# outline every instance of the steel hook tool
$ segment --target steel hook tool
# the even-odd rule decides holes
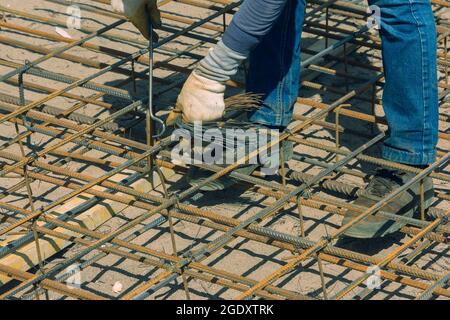
[[[150,118],[155,121],[159,123],[161,126],[161,128],[157,134],[152,137],[154,138],[158,138],[162,136],[166,130],[166,127],[164,121],[156,116],[153,112],[153,26],[151,20],[149,23],[149,45],[148,49],[149,53],[149,92],[148,103]]]

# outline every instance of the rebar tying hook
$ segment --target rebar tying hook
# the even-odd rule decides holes
[[[157,134],[152,137],[157,138],[158,138],[162,136],[166,130],[166,127],[164,121],[156,116],[153,112],[153,26],[151,20],[149,22],[149,45],[148,49],[149,53],[149,94],[148,103],[150,118],[155,121],[159,123],[162,127],[161,128]]]

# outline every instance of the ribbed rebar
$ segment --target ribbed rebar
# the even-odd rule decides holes
[[[337,110],[350,99],[372,104],[372,111],[383,102],[377,95],[383,85],[382,67],[357,61],[354,52],[372,52],[375,58],[381,43],[379,37],[368,33],[365,24],[368,14],[362,6],[342,0],[334,1],[311,0],[306,9],[305,32],[324,37],[324,49],[301,48],[309,57],[302,64],[313,76],[302,84],[316,93],[331,93],[340,97],[331,104],[320,103],[310,99],[299,98],[299,102],[310,106],[313,112],[295,115],[291,131],[284,132],[276,143],[285,139],[328,153],[326,160],[317,160],[313,155],[293,155],[294,162],[308,165],[307,169],[290,169],[290,180],[283,179],[281,183],[268,179],[258,171],[250,175],[239,173],[237,162],[225,167],[212,164],[193,164],[212,173],[201,183],[175,193],[167,193],[165,178],[160,174],[165,196],[137,191],[129,184],[163,166],[183,176],[190,167],[171,164],[170,138],[155,142],[155,147],[120,136],[116,132],[141,121],[147,109],[147,99],[137,100],[136,90],[129,92],[100,82],[97,77],[115,72],[127,76],[118,86],[147,77],[147,70],[162,68],[181,76],[172,78],[155,78],[157,88],[150,83],[150,92],[163,101],[182,85],[192,68],[169,62],[182,57],[198,60],[203,56],[194,50],[208,43],[216,43],[227,23],[216,24],[211,20],[227,13],[234,13],[242,1],[215,0],[211,2],[180,0],[183,4],[211,11],[199,18],[178,15],[164,9],[162,18],[178,24],[163,26],[164,36],[155,46],[160,54],[170,57],[156,62],[145,57],[148,47],[130,53],[96,44],[94,40],[102,38],[130,45],[146,46],[148,42],[108,31],[125,22],[121,16],[108,10],[81,4],[85,10],[100,16],[119,20],[97,31],[85,25],[79,31],[89,34],[82,39],[72,39],[7,21],[0,22],[0,26],[24,36],[39,37],[62,45],[50,50],[9,36],[1,36],[0,41],[6,46],[15,46],[43,55],[32,62],[18,63],[0,59],[0,65],[12,70],[1,76],[0,81],[18,87],[18,98],[8,93],[0,96],[0,123],[10,122],[16,127],[16,136],[6,138],[0,149],[1,167],[0,176],[24,179],[7,188],[0,198],[2,221],[0,235],[8,236],[16,231],[25,233],[0,249],[0,258],[8,256],[35,240],[39,258],[39,240],[49,236],[83,246],[82,250],[55,267],[42,269],[42,259],[38,259],[40,270],[35,275],[0,264],[0,273],[22,282],[0,296],[8,299],[28,288],[32,290],[20,298],[31,299],[48,290],[82,299],[101,299],[85,290],[68,290],[62,282],[74,275],[75,271],[65,272],[53,280],[49,280],[67,266],[81,259],[81,269],[88,268],[100,259],[110,254],[144,264],[154,272],[162,270],[157,276],[142,282],[119,298],[143,299],[163,288],[181,276],[187,294],[195,292],[188,288],[190,280],[197,279],[241,292],[240,298],[255,295],[264,299],[308,299],[312,298],[271,284],[303,259],[314,257],[322,280],[317,288],[325,297],[342,298],[365,279],[368,265],[380,265],[383,280],[422,290],[417,299],[429,299],[433,294],[449,297],[448,274],[420,268],[403,259],[399,263],[394,259],[423,237],[424,241],[406,254],[410,262],[428,255],[438,255],[434,248],[448,246],[449,226],[446,222],[448,196],[445,187],[438,189],[435,202],[428,211],[427,222],[423,209],[421,219],[403,217],[377,209],[376,217],[396,221],[406,225],[399,230],[408,237],[390,255],[372,256],[332,245],[330,239],[341,236],[342,228],[331,236],[314,241],[308,237],[310,230],[304,229],[300,235],[277,231],[268,226],[275,221],[276,213],[306,222],[317,219],[315,209],[327,219],[330,213],[339,219],[348,210],[360,212],[362,216],[371,214],[370,210],[347,202],[348,197],[357,197],[364,185],[343,182],[339,178],[344,174],[366,179],[370,176],[350,165],[339,167],[355,159],[384,167],[402,170],[423,176],[421,169],[374,157],[316,142],[304,138],[306,129],[315,127],[337,131],[336,141],[348,133],[358,135],[358,131],[342,127],[338,122],[324,121],[323,117]],[[232,239],[246,239],[298,254],[271,278],[260,281],[205,265],[200,262],[231,243]],[[257,196],[268,198],[264,203],[256,201],[263,209],[242,220],[195,206],[196,202],[209,197],[208,193],[200,191],[201,185],[227,175]],[[72,224],[68,221],[105,199],[145,211],[108,235]],[[175,233],[172,218],[203,226],[221,234],[212,241],[194,248],[184,248],[184,254],[180,256],[173,243]],[[135,238],[157,227],[170,230],[174,255],[132,243]],[[364,274],[336,294],[327,283],[328,274],[321,260]],[[51,58],[56,58],[79,63],[99,70],[83,79],[45,69],[41,63]],[[33,204],[39,199],[29,186],[32,181],[48,183],[56,187],[68,188],[70,192],[38,209]],[[107,95],[128,100],[128,106],[100,120],[77,111],[89,104],[111,110],[114,104],[99,100]],[[63,20],[0,6],[0,10],[37,23],[55,26],[66,26]],[[445,72],[448,68],[447,36],[445,27],[438,25],[438,64]],[[82,193],[93,196],[73,209],[55,217],[45,213]],[[120,60],[112,64],[75,55],[65,51],[79,46]],[[441,162],[426,174],[445,183],[450,181],[445,169],[446,146],[437,151]],[[112,170],[96,176],[60,166],[70,162]],[[385,119],[352,110],[341,110],[342,115],[373,123],[387,124]],[[1,200],[20,192],[24,186],[30,209],[26,209]],[[56,97],[65,97],[79,101],[67,110],[45,104]],[[23,80],[28,75],[65,84],[61,90]],[[449,89],[446,75],[439,82],[439,99],[445,105],[445,97]],[[325,84],[319,74],[331,77],[346,84],[346,88]],[[121,129],[114,120],[125,114],[132,115],[134,120]],[[350,29],[330,19],[332,13],[354,22]],[[34,90],[46,96],[34,101],[26,100],[26,90]],[[68,91],[79,88],[93,90],[96,94],[86,97]],[[31,138],[42,134],[54,144],[38,145]],[[116,173],[127,174],[131,176],[119,183],[108,180]],[[169,45],[180,36],[186,37],[192,45],[178,43],[176,49]],[[105,158],[84,154],[91,150],[101,151]],[[438,139],[449,140],[450,135],[441,129]],[[349,84],[364,81],[364,85],[352,91]],[[348,67],[364,69],[360,75],[353,75]],[[118,238],[123,232],[140,226],[125,238]],[[310,174],[308,170],[313,167],[321,169],[319,176]],[[256,153],[246,156],[246,161],[270,146],[270,142]],[[135,72],[135,62],[146,67],[144,71]],[[229,81],[230,86],[243,87],[243,83]],[[147,121],[147,131],[149,135],[154,123]],[[343,155],[345,162],[329,161]],[[291,209],[301,207],[301,218]],[[56,4],[69,4],[64,0],[50,0]],[[373,133],[365,132],[361,137],[371,139]],[[332,191],[332,197],[322,195],[320,191]],[[377,73],[372,79],[366,78],[366,72]],[[446,5],[440,0],[432,0],[436,6]],[[86,259],[86,255],[96,249],[98,253]],[[158,3],[162,6],[172,1],[163,0]],[[131,61],[131,70],[122,66]],[[53,155],[48,162],[44,161],[45,155]],[[267,226],[257,225],[258,221],[265,221]],[[344,63],[345,71],[341,72],[340,63]],[[192,32],[196,28],[203,28],[201,32]],[[20,147],[20,155],[15,150],[16,145]],[[31,151],[26,155],[24,145]],[[107,4],[108,0],[94,0]]]

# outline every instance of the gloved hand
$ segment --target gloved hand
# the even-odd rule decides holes
[[[160,12],[157,7],[157,0],[112,0],[111,3],[113,10],[126,16],[133,24],[142,34],[146,39],[149,39],[149,26],[150,20],[154,28],[157,28],[161,26]]]
[[[237,72],[239,65],[246,57],[225,46],[223,42],[221,41],[212,49],[211,49],[206,57],[200,61],[198,65],[188,78],[184,85],[178,98],[175,108],[169,115],[166,121],[166,125],[171,125],[182,112],[184,122],[204,121],[213,121],[219,119],[223,116],[225,107],[224,99],[225,83],[233,75]]]
[[[219,81],[211,80],[197,74],[195,70],[194,70],[187,79],[178,97],[175,108],[169,115],[166,121],[166,125],[172,125],[181,113],[185,122],[204,121],[211,121],[219,119],[223,116],[225,107],[224,98],[225,85]]]

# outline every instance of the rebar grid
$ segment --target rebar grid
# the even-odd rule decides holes
[[[75,298],[79,299],[214,298],[313,299],[448,298],[448,217],[450,210],[448,193],[450,138],[447,127],[449,78],[448,21],[439,17],[450,10],[447,2],[432,1],[438,28],[438,48],[440,121],[438,161],[423,170],[381,159],[376,151],[388,124],[380,112],[383,81],[379,37],[365,26],[368,14],[359,1],[309,1],[303,36],[302,83],[294,120],[287,133],[240,160],[247,160],[282,140],[289,139],[296,144],[295,153],[287,168],[274,177],[267,177],[258,171],[248,176],[234,171],[241,161],[223,167],[203,164],[195,165],[211,172],[211,176],[199,185],[187,186],[183,179],[188,166],[171,162],[169,132],[161,139],[150,138],[161,128],[151,117],[152,112],[163,118],[193,66],[220,37],[241,2],[225,0],[164,0],[159,2],[164,25],[152,49],[120,15],[109,11],[109,1],[35,1],[34,7],[18,8],[1,4],[0,39],[1,48],[0,125],[4,130],[0,149],[1,208],[0,251],[1,299]],[[370,208],[355,207],[351,203],[371,174],[374,165],[416,173],[410,182]],[[383,212],[383,207],[414,183],[422,181],[427,175],[435,180],[436,196],[433,205],[425,211],[422,194],[420,215],[411,219]],[[371,214],[404,223],[397,237],[348,245],[343,244],[342,235],[351,226]],[[200,191],[201,186],[226,174],[239,181],[235,192],[213,194]],[[83,14],[81,29],[71,30],[72,39],[62,35],[53,28],[66,28],[66,8],[77,3]],[[125,283],[124,291],[114,292],[95,283],[97,269],[115,274],[114,280]],[[85,213],[100,206],[110,206],[110,216],[95,224],[81,220]],[[245,81],[245,69],[228,84],[230,95],[242,91]],[[362,214],[347,225],[339,226],[346,209],[358,210]],[[367,281],[374,267],[379,268],[380,287],[370,288]],[[149,110],[148,84],[149,70],[154,70],[151,105]],[[119,268],[115,258],[122,264],[135,263],[134,269]],[[79,273],[82,282],[73,290],[73,279]],[[138,183],[150,185],[145,192],[136,188]],[[115,221],[115,225],[106,232],[100,229]],[[383,246],[376,253],[370,252],[376,244]],[[64,63],[70,70],[58,70]]]

